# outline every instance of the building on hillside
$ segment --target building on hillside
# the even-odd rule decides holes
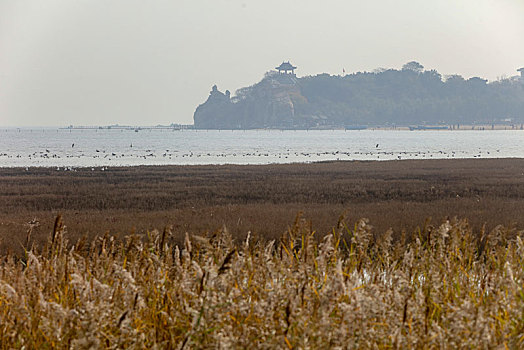
[[[294,75],[295,74],[294,71],[297,67],[293,66],[289,61],[287,62],[281,62],[283,63],[279,66],[274,68],[277,69],[280,74],[290,74]]]
[[[523,83],[524,83],[524,67],[519,69],[516,71],[520,72],[521,76],[521,78],[520,78]]]

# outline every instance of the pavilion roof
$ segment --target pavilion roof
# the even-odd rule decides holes
[[[298,68],[294,66],[288,61],[289,62],[282,62],[281,66],[275,67],[277,70],[292,70]]]

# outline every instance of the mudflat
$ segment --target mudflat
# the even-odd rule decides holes
[[[70,171],[47,168],[0,168],[0,250],[18,250],[25,240],[28,229],[32,225],[32,239],[37,243],[46,239],[51,231],[56,215],[61,214],[71,242],[84,235],[91,237],[107,233],[122,236],[133,232],[143,234],[150,230],[171,227],[172,231],[181,237],[187,232],[200,234],[226,227],[236,238],[244,237],[249,230],[253,235],[266,238],[279,237],[293,222],[298,213],[311,222],[312,228],[322,236],[336,226],[342,214],[347,223],[353,223],[360,218],[367,217],[377,233],[382,233],[392,227],[396,236],[403,230],[409,234],[428,221],[436,225],[449,218],[466,218],[474,229],[480,232],[483,225],[489,230],[500,224],[518,229],[524,228],[524,159],[466,159],[462,160],[418,160],[347,162],[327,162],[307,164],[263,165],[148,166],[109,168],[80,168]]]

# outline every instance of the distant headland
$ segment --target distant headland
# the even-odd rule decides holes
[[[321,129],[336,128],[359,129],[381,127],[441,128],[458,128],[462,125],[511,125],[515,128],[524,124],[524,68],[517,69],[520,75],[491,82],[479,77],[466,79],[459,75],[443,76],[435,70],[425,70],[421,64],[414,61],[407,63],[400,69],[378,69],[372,72],[361,72],[340,76],[321,74],[314,76],[297,77],[295,73],[296,67],[288,61],[267,72],[261,81],[251,86],[238,89],[233,96],[228,89],[223,93],[214,85],[206,102],[198,106],[194,114],[194,127],[200,129],[248,129],[269,128],[292,129]]]

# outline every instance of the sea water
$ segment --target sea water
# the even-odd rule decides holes
[[[214,130],[128,129],[71,129],[49,128],[0,128],[0,167],[60,167],[64,168],[151,165],[298,163],[341,160],[379,160],[470,158],[524,158],[524,130],[471,130],[467,131],[435,130],[408,131],[404,130],[327,130],[320,131],[290,130],[247,130],[223,131]]]

